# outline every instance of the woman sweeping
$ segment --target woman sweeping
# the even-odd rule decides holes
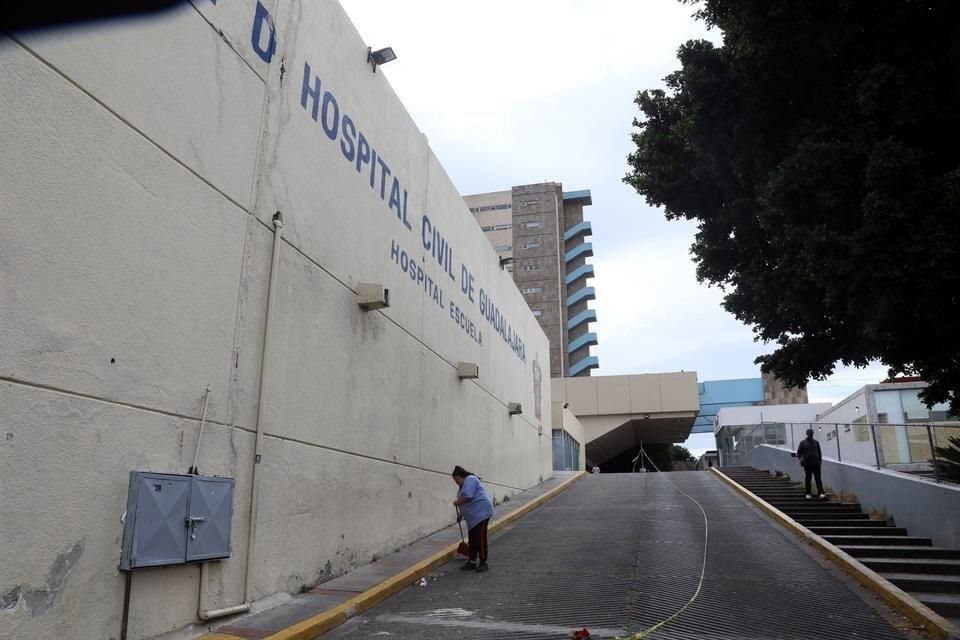
[[[458,496],[453,503],[459,510],[460,517],[466,520],[468,529],[469,549],[469,560],[462,566],[460,570],[474,570],[478,572],[484,572],[488,570],[487,560],[488,554],[487,534],[489,521],[494,514],[493,503],[476,476],[457,465],[451,475],[459,487]]]

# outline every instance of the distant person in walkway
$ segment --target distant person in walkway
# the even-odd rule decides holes
[[[815,478],[820,500],[826,498],[822,482],[821,473],[822,454],[819,442],[814,439],[814,430],[809,428],[806,432],[806,437],[800,444],[797,451],[797,456],[805,471],[805,497],[811,500],[811,477]]]
[[[459,510],[459,516],[466,520],[468,530],[469,554],[469,560],[462,566],[460,570],[474,570],[478,572],[484,572],[488,570],[488,542],[487,538],[489,520],[494,516],[494,509],[492,501],[486,492],[477,476],[467,471],[458,464],[452,473],[452,477],[459,487],[458,496],[453,503]]]
[[[598,474],[600,473],[600,469],[599,466],[595,465],[592,468],[592,473],[594,474]]]

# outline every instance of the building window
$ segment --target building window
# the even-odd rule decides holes
[[[918,390],[901,390],[900,393],[906,423],[921,421],[919,422],[928,421],[930,417],[930,411],[920,399]]]
[[[542,310],[541,310],[537,308],[532,308],[531,310],[534,316],[538,317],[542,316]]]
[[[539,239],[535,240],[530,240],[523,244],[523,249],[533,249],[541,247],[542,245],[541,241]]]
[[[513,267],[512,263],[506,266],[506,271],[509,273],[513,273]]]
[[[538,264],[526,264],[521,266],[521,271],[531,272],[534,271],[540,271],[542,268],[542,266]]]
[[[509,251],[512,249],[512,245],[508,244],[504,244],[506,245],[499,245],[495,246],[495,250],[499,252],[504,251]]]
[[[495,230],[495,227],[493,226],[482,226],[481,229],[482,231],[486,232]]]
[[[509,224],[501,224],[490,227],[494,230],[503,230],[512,229],[512,223],[507,223]]]
[[[538,218],[532,219],[522,223],[522,227],[527,228],[538,228],[542,226],[542,220]]]
[[[527,294],[534,294],[541,293],[542,291],[542,287],[526,287],[522,289],[522,293]]]
[[[472,213],[476,213],[508,209],[512,208],[512,204],[500,204],[496,205],[492,205],[476,207],[470,207],[469,209]]]

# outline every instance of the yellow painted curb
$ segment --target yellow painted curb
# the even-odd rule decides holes
[[[457,542],[385,580],[364,592],[330,609],[266,637],[264,640],[312,640],[317,636],[327,632],[362,612],[367,610],[448,562],[456,554]],[[492,533],[512,523],[568,488],[587,473],[581,472],[523,506],[496,520],[489,527],[489,532]],[[213,633],[202,636],[199,640],[232,640],[232,636]]]
[[[715,467],[710,468],[719,478],[753,503],[792,533],[816,548],[820,553],[858,581],[862,585],[873,591],[896,610],[914,622],[924,627],[939,640],[960,640],[957,629],[947,620],[839,548],[794,520],[720,471]]]

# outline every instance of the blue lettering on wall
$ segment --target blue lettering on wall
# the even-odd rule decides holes
[[[356,129],[352,119],[348,116],[344,116],[342,120],[342,139],[340,144],[342,152],[346,160],[352,162],[356,151],[356,144],[354,141],[356,134]]]
[[[321,93],[322,84],[320,78],[312,74],[310,64],[305,61],[300,100],[301,107],[308,112],[315,123],[319,123],[329,140],[336,142],[339,134],[339,146],[344,159],[354,165],[358,174],[362,172],[364,163],[370,166],[369,187],[376,191],[377,167],[380,175],[379,195],[390,211],[395,211],[398,219],[409,232],[413,230],[408,218],[408,193],[397,176],[393,175],[385,159],[379,154],[349,115],[342,113],[333,92],[328,91]],[[419,263],[393,239],[389,258],[441,309],[446,309],[443,289],[430,277]],[[251,42],[254,52],[269,65],[278,48],[275,26],[266,7],[258,0],[251,35]],[[479,288],[479,312],[521,360],[526,363],[525,345],[484,290]],[[453,250],[451,245],[433,225],[428,216],[424,215],[421,222],[421,238],[423,247],[438,263],[451,281],[456,282],[453,266]],[[479,345],[483,346],[483,335],[481,329],[466,313],[451,300],[449,304],[449,318]],[[474,276],[465,264],[461,264],[461,290],[470,302],[474,302]],[[267,44],[263,45],[263,24],[268,26]],[[386,192],[388,180],[392,176],[389,199]],[[219,0],[209,0],[216,6]]]
[[[324,131],[331,140],[337,139],[340,122],[340,114],[339,107],[334,96],[328,90],[324,95],[321,116],[321,124]]]
[[[526,362],[525,351],[525,346],[522,340],[496,306],[488,296],[482,287],[479,291],[479,306],[481,314],[514,352],[523,362]]]
[[[422,292],[441,309],[445,308],[443,289],[425,272],[421,265],[404,250],[396,240],[391,240],[390,258],[411,280],[422,288]]]
[[[422,219],[421,230],[421,237],[424,250],[428,251],[452,281],[456,281],[453,265],[453,251],[452,247],[442,235],[432,224],[428,216],[424,214]]]
[[[362,164],[370,162],[371,154],[370,156],[371,150],[369,144],[363,133],[360,133],[358,143],[358,151],[356,159],[356,171],[360,174]]]
[[[357,125],[355,120],[343,112],[333,93],[329,90],[322,92],[322,83],[320,78],[312,73],[309,63],[305,62],[301,90],[300,103],[302,108],[309,113],[312,119],[320,124],[326,136],[332,141],[336,141],[340,133],[340,148],[344,158],[355,166],[357,172],[361,174],[364,164],[369,166],[368,186],[376,192],[379,188],[379,197],[407,230],[412,231],[412,226],[408,219],[408,193],[397,176],[393,176],[386,159],[378,153]],[[387,189],[388,180],[392,175],[392,180],[388,199]],[[376,182],[379,173],[379,186]],[[272,40],[274,49],[276,40]]]
[[[259,0],[258,0],[256,10],[251,37],[252,47],[259,57],[266,63],[270,63],[277,47],[275,28],[268,11]],[[265,48],[261,46],[263,26],[266,22],[269,29],[269,36],[267,45]],[[213,0],[215,5],[217,0]]]
[[[377,162],[381,170],[380,174],[381,178],[380,189],[380,194],[381,200],[385,199],[386,176],[390,176],[391,172],[388,165],[383,161],[382,157],[378,157]]]
[[[319,117],[321,80],[315,76],[311,76],[309,64],[305,64],[305,69],[301,93],[301,104],[302,108],[307,109],[307,103],[308,99],[312,100],[312,107],[311,116],[316,123]]]

